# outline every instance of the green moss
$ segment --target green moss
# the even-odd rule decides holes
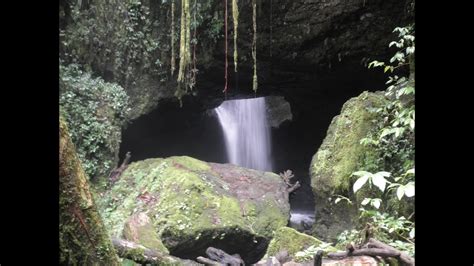
[[[101,197],[99,205],[106,224],[113,236],[120,236],[127,233],[123,226],[130,216],[144,211],[151,220],[150,236],[155,233],[171,252],[176,245],[182,247],[188,245],[192,248],[195,241],[210,241],[222,239],[230,235],[236,236],[247,230],[248,232],[242,242],[248,242],[248,238],[265,239],[270,239],[276,229],[287,224],[289,210],[279,208],[274,198],[270,197],[257,201],[245,198],[239,199],[234,195],[235,191],[230,190],[226,180],[208,164],[190,157],[184,156],[152,159],[131,163],[114,186]],[[252,172],[262,179],[276,187],[275,182],[283,184],[278,176]],[[142,236],[140,243],[145,246],[154,245],[152,236],[152,244],[148,243],[146,238]],[[267,193],[257,188],[252,188],[249,194]],[[236,175],[241,175],[241,169],[231,168],[237,170]]]
[[[271,241],[268,247],[265,257],[269,257],[275,255],[282,250],[286,250],[290,256],[294,257],[297,252],[302,251],[311,246],[319,247],[324,242],[316,238],[299,232],[292,228],[286,227],[281,227],[275,232],[275,236]],[[330,247],[325,250],[331,252],[337,250],[333,247]]]
[[[351,99],[344,104],[340,115],[336,116],[329,127],[326,138],[316,154],[313,157],[311,164],[312,185],[316,193],[323,191],[329,194],[336,192],[341,192],[348,191],[350,188],[352,173],[359,170],[360,162],[363,160],[367,153],[371,153],[370,147],[360,144],[360,140],[367,136],[373,124],[372,120],[375,118],[375,113],[369,112],[369,108],[374,108],[381,105],[383,97],[373,93],[364,92],[360,96]]]
[[[192,171],[206,171],[210,169],[210,166],[205,162],[186,156],[172,156],[174,157],[169,157],[168,159],[173,161],[173,162],[181,165]]]
[[[253,229],[258,232],[265,232],[264,236],[269,238],[273,237],[275,231],[279,228],[287,225],[288,223],[289,217],[282,217],[280,208],[275,205],[271,203],[267,203],[267,204],[261,207],[258,213],[258,216],[255,216],[255,224],[253,225]]]
[[[126,250],[122,256],[125,257],[129,258],[134,261],[139,261],[143,258],[145,250],[141,248],[135,248],[133,249],[129,248],[131,249]]]
[[[163,244],[160,239],[151,222],[149,217],[144,213],[139,213],[138,215],[134,215],[127,223],[123,231],[124,238],[131,241],[144,246],[151,249],[160,251],[168,254],[169,252]]]
[[[109,237],[108,233],[103,226],[101,218],[95,206],[93,196],[90,190],[86,175],[76,154],[74,146],[70,138],[66,124],[64,120],[60,117],[60,160],[59,171],[60,185],[59,189],[60,223],[59,231],[60,239],[60,262],[75,265],[95,265],[99,262],[111,265],[118,265],[118,260]]]
[[[120,265],[125,266],[135,266],[140,265],[133,261],[128,259],[123,259],[122,262],[122,264]]]

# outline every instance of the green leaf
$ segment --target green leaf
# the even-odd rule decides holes
[[[359,171],[355,172],[351,175],[360,176],[358,177],[366,175],[371,175],[371,173],[366,171]]]
[[[384,192],[387,181],[380,173],[373,174],[372,181],[376,187],[377,186],[382,192]]]
[[[382,131],[381,136],[380,134],[380,138],[382,138],[388,135],[395,133],[395,129],[391,128],[384,128]]]
[[[412,228],[410,232],[409,233],[409,237],[413,239],[415,236],[415,228]]]
[[[364,206],[367,205],[370,201],[372,199],[368,198],[366,198],[360,203]]]
[[[407,174],[415,174],[415,168],[411,168],[413,169],[409,169],[406,173]]]
[[[390,177],[391,175],[391,173],[389,172],[384,171],[380,171],[380,172],[375,173],[384,177]]]
[[[377,209],[379,209],[379,208],[381,204],[381,200],[379,199],[373,199],[371,202],[372,206],[373,206]]]
[[[353,189],[354,193],[358,191],[367,181],[369,179],[369,175],[365,175],[363,176],[356,180],[356,181],[353,186]]]
[[[405,195],[408,197],[413,197],[415,194],[415,187],[413,182],[409,182],[409,183],[405,185]]]
[[[401,200],[405,192],[405,187],[402,185],[400,185],[397,190],[397,194],[398,200]]]
[[[342,198],[338,198],[335,200],[335,204],[337,204],[341,199]]]

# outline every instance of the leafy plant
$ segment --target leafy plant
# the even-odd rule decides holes
[[[100,78],[93,78],[89,72],[82,71],[78,65],[72,64],[67,66],[60,65],[60,105],[62,113],[68,123],[72,140],[75,144],[78,155],[82,162],[85,171],[91,178],[96,176],[109,174],[108,173],[113,166],[113,160],[118,149],[120,140],[121,130],[121,126],[126,120],[127,114],[130,108],[128,106],[128,97],[123,88],[114,83],[108,83]]]
[[[312,245],[305,249],[305,250],[295,253],[295,261],[298,262],[308,261],[313,259],[313,258],[319,250],[324,251],[329,247],[332,245],[329,243],[323,243],[318,246]]]
[[[373,174],[369,172],[365,171],[360,171],[353,173],[353,175],[358,176],[360,176],[356,181],[353,186],[354,193],[358,191],[368,180],[370,185],[373,184],[379,188],[382,192],[384,192],[386,185],[389,181],[386,180],[385,177],[390,177],[391,173],[383,171]]]
[[[378,156],[371,162],[364,162],[361,169],[367,166],[374,171],[370,172],[365,170],[354,172],[354,176],[358,177],[353,184],[353,192],[358,193],[364,186],[370,193],[371,197],[362,198],[360,204],[365,207],[360,208],[360,225],[366,226],[359,231],[346,231],[340,234],[338,241],[339,245],[352,241],[361,243],[369,235],[378,239],[401,250],[407,251],[410,255],[414,255],[415,223],[409,220],[414,213],[407,219],[403,216],[398,217],[397,208],[389,208],[389,203],[415,197],[414,144],[415,118],[414,97],[415,93],[414,80],[396,74],[388,78],[387,83],[388,87],[385,94],[388,100],[382,107],[370,110],[377,114],[377,127],[370,132],[368,137],[361,139],[360,143],[367,146],[371,146]],[[413,26],[395,28],[394,32],[398,33],[399,40],[390,43],[389,47],[395,47],[399,49],[390,60],[390,63],[375,61],[370,62],[368,67],[383,67],[385,72],[394,73],[410,64],[414,65],[415,39]],[[376,186],[377,190],[372,190],[372,185]],[[380,172],[376,169],[385,169]]]

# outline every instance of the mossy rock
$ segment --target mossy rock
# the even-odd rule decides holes
[[[231,254],[239,253],[247,263],[256,262],[264,253],[274,231],[288,223],[289,215],[288,193],[284,182],[279,176],[273,173],[248,169],[228,164],[207,163],[187,156],[158,158],[131,163],[111,189],[101,195],[99,205],[106,225],[113,236],[122,237],[124,226],[131,216],[144,212],[149,217],[154,230],[171,254],[179,257],[192,259],[205,255],[205,250],[210,246],[222,249]]]
[[[131,241],[144,246],[150,249],[157,250],[169,254],[169,252],[163,244],[160,239],[152,224],[151,225],[151,220],[146,213],[141,212],[133,215],[129,219],[126,223],[124,227],[123,233],[124,239]]]
[[[282,227],[276,231],[274,237],[271,241],[267,250],[265,257],[275,256],[278,252],[286,250],[291,258],[295,258],[295,254],[300,251],[303,251],[309,247],[313,245],[316,247],[318,247],[325,242],[306,234],[298,232],[298,231],[292,228],[286,227]],[[328,248],[324,249],[324,253],[330,252],[334,252],[338,250],[330,245]]]
[[[366,164],[368,159],[377,157],[376,151],[370,147],[360,144],[360,140],[367,137],[372,128],[376,126],[377,120],[377,114],[369,110],[382,106],[385,100],[382,93],[363,92],[362,94],[347,101],[343,106],[340,114],[333,119],[328,129],[327,134],[322,144],[312,159],[310,167],[311,184],[315,198],[316,219],[313,229],[313,235],[325,240],[334,241],[339,233],[347,229],[352,229],[355,225],[355,219],[357,215],[357,206],[342,202],[336,205],[328,199],[337,194],[345,195],[354,200],[351,185],[354,181],[351,176],[353,172],[358,171],[360,166]]]

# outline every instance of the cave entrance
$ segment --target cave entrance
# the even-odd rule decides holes
[[[284,97],[291,107],[292,120],[284,122],[276,128],[271,128],[271,143],[273,171],[278,174],[290,168],[294,174],[293,182],[299,181],[302,186],[290,195],[291,216],[290,225],[301,231],[308,230],[314,221],[315,205],[311,187],[309,168],[312,157],[316,152],[324,139],[329,125],[334,116],[338,115],[345,101],[365,91],[384,90],[386,77],[382,71],[370,70],[358,63],[348,62],[323,73],[294,73],[286,71],[262,78],[264,84],[259,84],[261,96],[275,95]],[[135,120],[123,130],[120,156],[122,159],[127,151],[132,151],[132,162],[149,158],[185,155],[209,162],[224,163],[229,162],[226,153],[224,136],[217,117],[212,110],[224,100],[221,91],[222,84],[211,75],[207,76],[204,72],[201,78],[206,86],[215,87],[216,94],[209,93],[209,88],[203,89],[203,93],[195,96],[183,97],[183,108],[173,99],[160,102],[155,110]],[[255,97],[249,88],[247,92],[237,91],[233,99]]]

